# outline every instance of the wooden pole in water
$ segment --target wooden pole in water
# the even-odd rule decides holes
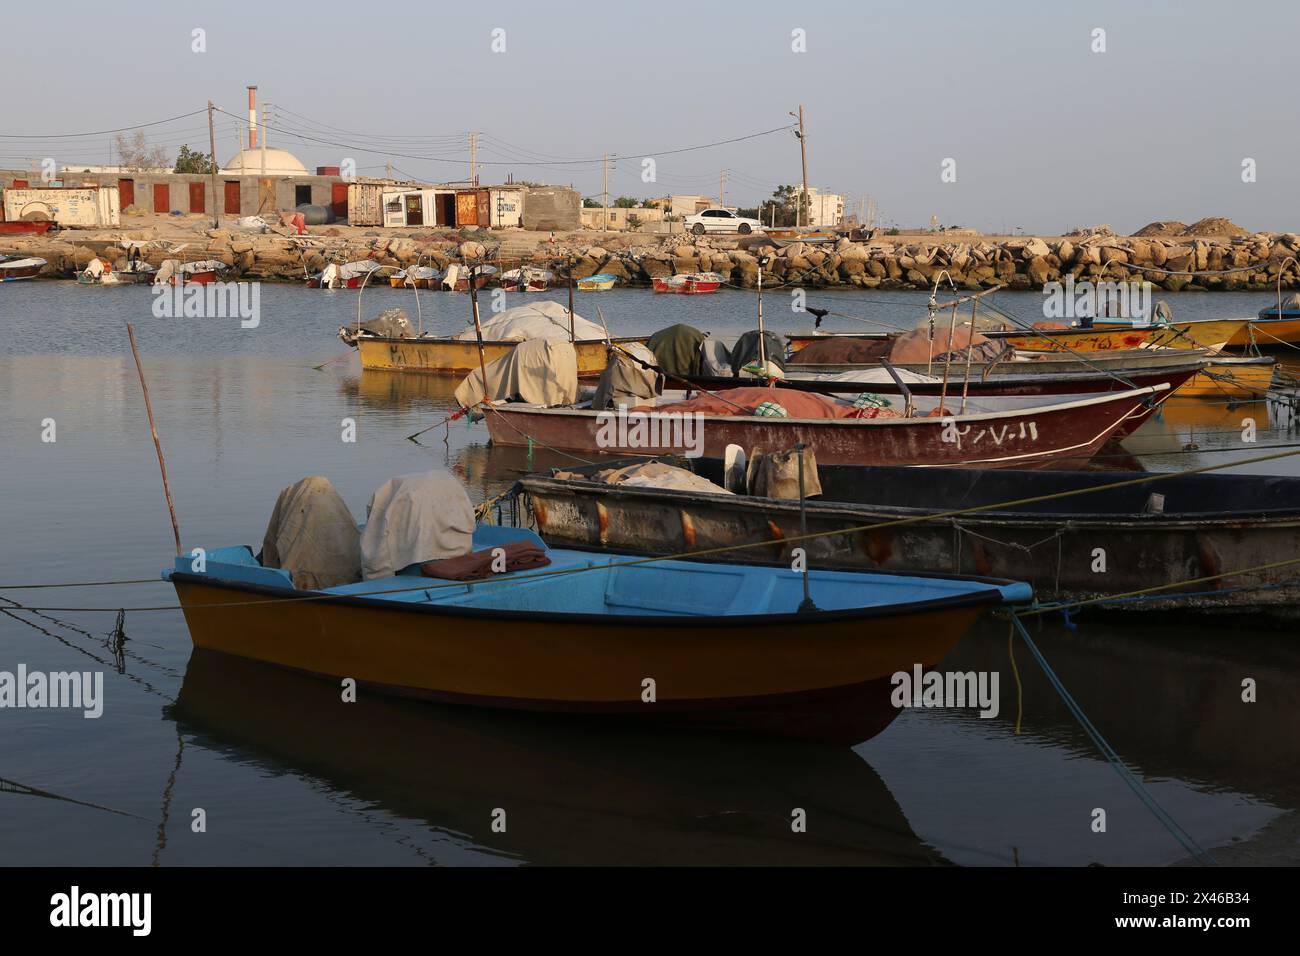
[[[174,534],[177,554],[182,554],[178,523],[172,498],[163,454],[152,411],[150,397],[132,325],[128,322],[127,330],[143,393],[146,410],[152,436],[155,446],[161,473],[163,486]]]
[[[471,304],[471,312],[476,334],[482,380],[483,398],[485,404],[488,400],[488,382],[486,374],[485,351],[480,321],[477,291],[477,267],[471,266],[469,270],[469,289]]]

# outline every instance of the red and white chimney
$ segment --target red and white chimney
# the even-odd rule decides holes
[[[257,126],[256,103],[256,94],[257,86],[252,85],[247,87],[248,93],[248,118],[249,122],[248,133],[248,148],[255,149],[257,145]]]

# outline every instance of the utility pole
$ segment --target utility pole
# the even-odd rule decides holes
[[[724,195],[725,197],[725,187],[727,176],[727,171],[725,168],[721,171],[720,178],[719,205],[721,207],[725,206]]]
[[[806,137],[803,104],[798,107],[798,113],[789,113],[793,117],[797,116],[799,129],[795,134],[800,141],[802,169],[802,192],[796,213],[796,228],[800,225],[801,214],[805,220],[804,226],[807,218],[804,208],[808,201],[808,183],[806,145]]]
[[[476,157],[477,137],[476,133],[471,132],[469,135],[469,144],[471,173],[470,178],[471,184],[477,185]]]
[[[390,159],[386,164],[386,176],[385,178],[391,181],[392,179],[392,164]]]
[[[603,217],[603,226],[604,230],[608,231],[609,225],[609,191],[608,187],[609,167],[609,155],[606,151],[604,155],[604,184]]]
[[[215,158],[215,139],[213,114],[214,108],[213,102],[209,100],[207,106],[209,134],[210,140],[210,160],[211,186],[213,210],[213,219],[214,229],[219,228],[218,213],[217,174],[217,166]]]

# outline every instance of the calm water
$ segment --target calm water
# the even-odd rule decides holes
[[[103,670],[105,715],[88,721],[77,711],[0,709],[0,864],[302,864],[751,863],[1170,864],[1185,855],[1088,743],[1020,645],[1016,658],[1024,683],[1020,734],[1003,625],[989,625],[962,642],[945,666],[1002,672],[1002,714],[991,721],[951,711],[905,712],[884,735],[852,749],[695,734],[635,733],[602,725],[363,698],[340,720],[334,685],[193,651],[178,612],[129,612],[125,659],[116,662],[107,641],[115,615],[52,610],[0,615],[0,670]],[[440,419],[451,405],[449,384],[418,376],[364,375],[333,333],[356,315],[356,294],[264,286],[260,327],[242,331],[234,319],[153,319],[147,290],[42,282],[0,286],[4,336],[0,354],[0,584],[156,578],[174,546],[124,324],[135,323],[186,546],[259,542],[278,490],[306,474],[327,474],[359,516],[372,490],[389,476],[437,465],[454,469],[477,499],[504,489],[529,465],[524,455],[486,448],[486,429],[458,424],[412,443],[405,436]],[[1236,846],[1246,860],[1300,861],[1290,815],[1300,805],[1297,660],[1290,634],[1234,626],[1122,627],[1085,620],[1077,632],[1044,620],[1037,634],[1047,655],[1092,719],[1177,820],[1206,847]],[[1130,440],[1160,471],[1259,453],[1239,440],[1243,416],[1258,419],[1261,445],[1295,440],[1278,408],[1180,402]],[[644,332],[679,320],[733,334],[752,326],[753,296],[738,292],[695,298],[627,291],[578,298],[578,312],[594,319],[597,303],[614,333]],[[174,592],[161,584],[5,593],[27,604],[64,607],[174,604]],[[927,297],[917,293],[813,294],[809,302],[887,325],[913,325]],[[1254,314],[1262,295],[1167,295],[1178,318]],[[424,327],[452,331],[465,323],[466,296],[421,294]],[[414,294],[379,288],[365,292],[365,314],[401,304],[415,317]],[[808,327],[775,295],[766,306],[768,326],[779,333]],[[1033,318],[1039,297],[1004,294],[1001,305]],[[1239,703],[1241,677],[1259,680],[1260,704]],[[1108,809],[1108,833],[1089,831],[1092,808]],[[792,808],[808,811],[809,833],[790,833]],[[339,441],[342,418],[357,420],[356,444]],[[509,833],[492,833],[491,812],[507,809]],[[190,831],[194,809],[206,811],[207,833]],[[45,418],[56,420],[57,442],[40,441]],[[828,327],[867,327],[839,316]],[[1288,461],[1269,470],[1298,473]]]

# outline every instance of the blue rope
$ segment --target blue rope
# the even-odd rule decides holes
[[[1204,865],[1218,865],[1213,857],[1205,850],[1165,811],[1137,777],[1129,770],[1116,752],[1086,716],[1050,666],[1018,616],[1012,615],[1011,620],[1051,684],[1073,715],[1108,761],[1124,781],[1158,820],[1191,855]]]

